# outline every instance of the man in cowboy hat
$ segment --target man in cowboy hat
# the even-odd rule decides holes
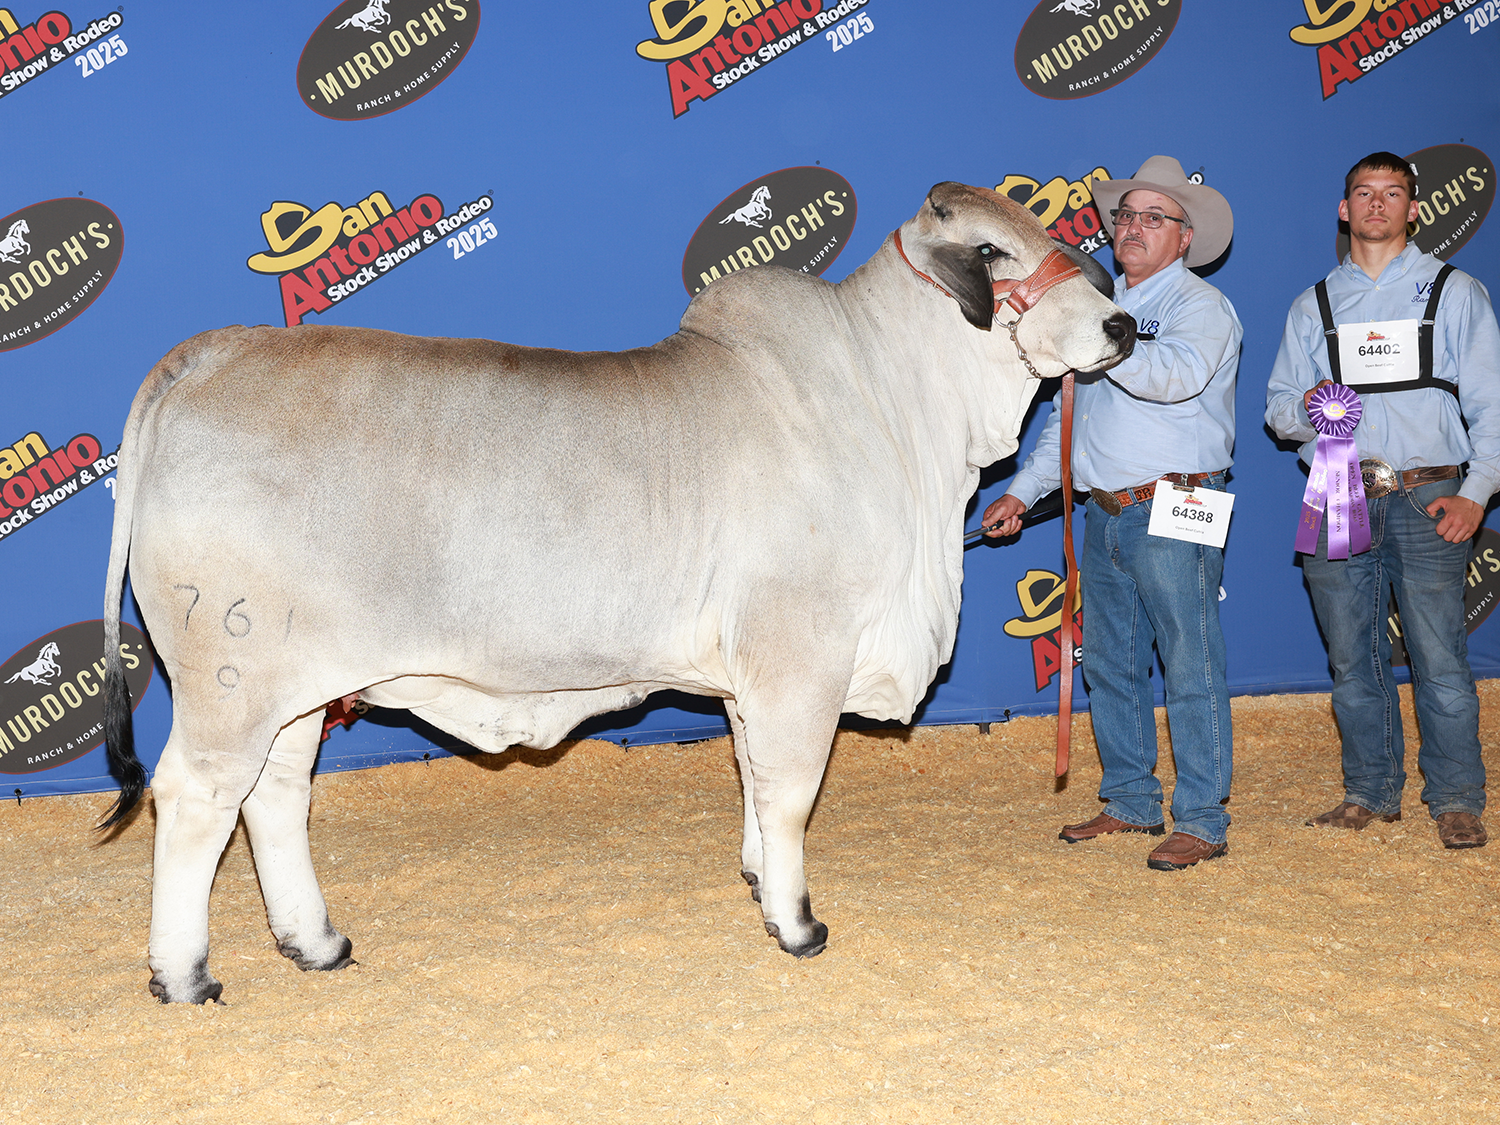
[[[1405,747],[1386,624],[1388,587],[1394,584],[1422,738],[1418,760],[1426,779],[1422,795],[1446,849],[1484,846],[1485,772],[1478,733],[1479,702],[1467,655],[1464,591],[1470,544],[1500,479],[1500,329],[1484,285],[1407,242],[1407,223],[1417,220],[1416,172],[1402,156],[1380,151],[1362,159],[1349,171],[1338,215],[1349,226],[1350,250],[1342,263],[1293,304],[1267,390],[1266,422],[1280,437],[1300,441],[1303,461],[1313,463],[1317,436],[1309,418],[1308,400],[1317,388],[1338,381],[1359,394],[1362,415],[1353,433],[1363,468],[1372,547],[1351,557],[1329,559],[1327,521],[1302,565],[1335,674],[1332,701],[1341,734],[1344,801],[1307,824],[1350,829],[1401,819]]]
[[[1242,329],[1235,310],[1223,294],[1187,270],[1219,259],[1231,242],[1232,210],[1218,191],[1189,181],[1177,159],[1154,155],[1132,179],[1096,182],[1092,191],[1100,211],[1114,220],[1114,257],[1124,274],[1115,281],[1114,301],[1138,319],[1138,341],[1133,356],[1077,391],[1071,453],[1073,480],[1090,491],[1081,571],[1087,606],[1083,626],[1083,670],[1103,773],[1100,796],[1107,804],[1099,816],[1063,827],[1059,838],[1072,844],[1112,833],[1163,834],[1162,787],[1155,774],[1157,748],[1151,668],[1153,643],[1165,669],[1166,706],[1178,778],[1172,800],[1173,834],[1147,857],[1151,869],[1178,870],[1225,854],[1232,758],[1231,722],[1218,605],[1223,549],[1208,543],[1151,532],[1153,503],[1184,511],[1183,499],[1223,490],[1234,441],[1234,395]],[[1017,534],[1026,507],[1060,485],[1060,404],[1056,403],[1032,454],[1007,491],[983,515],[993,537]]]

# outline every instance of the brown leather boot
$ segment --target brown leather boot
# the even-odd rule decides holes
[[[1333,827],[1361,830],[1374,820],[1388,823],[1401,820],[1400,810],[1392,814],[1379,814],[1356,804],[1344,800],[1335,808],[1306,821],[1306,826]]]
[[[1202,861],[1225,855],[1228,850],[1227,843],[1212,844],[1197,837],[1181,832],[1173,832],[1167,840],[1150,853],[1147,862],[1148,867],[1155,870],[1181,870]]]
[[[1446,849],[1462,849],[1482,847],[1487,843],[1487,833],[1478,815],[1466,812],[1452,811],[1440,815],[1436,818],[1440,840]]]
[[[1143,833],[1160,837],[1165,831],[1164,825],[1144,826],[1132,824],[1122,821],[1107,814],[1102,813],[1092,819],[1078,824],[1063,826],[1058,838],[1069,843],[1074,843],[1113,833]]]

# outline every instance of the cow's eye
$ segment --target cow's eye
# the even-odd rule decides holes
[[[991,244],[982,244],[976,248],[982,260],[987,262],[1009,256]]]

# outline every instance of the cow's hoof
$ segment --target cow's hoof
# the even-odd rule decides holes
[[[827,926],[813,918],[809,896],[804,894],[799,905],[798,931],[800,939],[793,935],[783,935],[779,926],[768,919],[765,923],[766,930],[778,943],[783,950],[799,958],[808,958],[818,955],[826,948],[828,932]]]
[[[278,941],[278,949],[281,954],[291,960],[303,971],[334,971],[356,964],[352,957],[352,941],[332,930],[330,935],[337,940],[332,943],[332,952],[317,954],[305,951],[291,941]]]
[[[746,870],[741,870],[742,877],[750,888],[753,901],[759,903],[761,900],[760,878],[753,872]]]
[[[222,985],[209,973],[205,962],[195,967],[194,971],[183,981],[174,984],[160,971],[154,971],[149,984],[150,992],[163,1003],[184,1003],[200,1005],[210,1001],[221,1005]]]
[[[781,949],[799,958],[809,958],[818,955],[826,948],[828,932],[827,926],[814,920],[808,928],[806,940],[799,942],[792,942],[783,937],[779,927],[774,923],[767,921],[765,927],[769,935],[776,939]]]

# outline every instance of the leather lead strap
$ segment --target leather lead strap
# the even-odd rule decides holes
[[[1074,389],[1074,372],[1068,371],[1063,380],[1061,398],[1060,443],[1061,483],[1063,498],[1063,536],[1066,576],[1060,635],[1060,655],[1059,706],[1055,776],[1061,778],[1069,771],[1073,684],[1073,654],[1074,648],[1073,609],[1079,578],[1075,559],[1071,515],[1072,501],[1071,453]]]

